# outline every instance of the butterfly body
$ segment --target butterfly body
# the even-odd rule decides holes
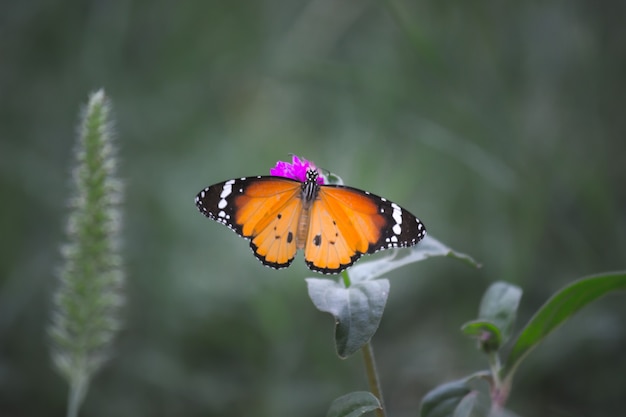
[[[303,250],[306,264],[310,269],[327,274],[336,274],[349,267],[363,254],[370,254],[382,249],[413,246],[426,235],[425,226],[413,215],[396,204],[368,192],[341,185],[323,185],[318,183],[318,171],[309,168],[304,182],[279,176],[262,176],[229,180],[205,188],[196,196],[195,203],[202,214],[229,227],[241,236],[249,240],[254,254],[263,264],[277,269],[289,266],[293,260],[298,249]]]

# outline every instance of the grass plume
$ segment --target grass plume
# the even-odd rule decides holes
[[[124,279],[120,249],[122,187],[116,173],[116,154],[110,103],[102,89],[91,95],[88,103],[82,114],[72,173],[72,194],[69,200],[69,213],[66,232],[67,241],[61,248],[63,259],[59,284],[54,295],[54,309],[49,331],[52,343],[52,359],[56,368],[69,384],[68,417],[77,416],[92,377],[110,355],[112,340],[120,327],[119,310],[123,303],[122,291]]]

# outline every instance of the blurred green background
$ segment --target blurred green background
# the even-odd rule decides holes
[[[390,198],[417,214],[435,237],[483,262],[480,271],[449,259],[430,260],[391,273],[391,293],[381,326],[373,341],[390,416],[415,416],[421,396],[438,384],[487,367],[483,356],[459,333],[460,324],[475,317],[482,293],[491,282],[504,279],[524,288],[518,329],[554,291],[582,275],[623,268],[626,249],[626,30],[624,1],[475,2],[332,0],[229,2],[205,1],[37,1],[0,3],[0,416],[60,416],[65,414],[67,386],[50,366],[46,330],[59,264],[78,111],[90,92],[103,86],[114,103],[121,160],[120,173],[126,182],[125,259],[128,278],[124,329],[117,339],[115,356],[90,385],[83,416],[321,416],[335,397],[367,387],[359,354],[343,362],[334,355],[332,318],[315,310],[307,295],[304,278],[312,275],[299,257],[290,269],[277,272],[264,267],[253,257],[245,241],[197,212],[192,199],[202,187],[233,177],[266,174],[276,161],[297,153],[342,176],[346,183]],[[626,308],[623,296],[612,296],[584,310],[529,357],[516,378],[509,407],[524,416],[616,416],[626,410]]]

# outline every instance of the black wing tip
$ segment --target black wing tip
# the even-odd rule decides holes
[[[399,248],[409,248],[418,244],[427,234],[425,225],[417,218],[405,210],[402,213],[407,213],[414,218],[415,223],[402,230],[400,233],[395,232],[393,228],[388,228],[378,241],[370,244],[366,254],[373,254],[383,250]]]
[[[204,204],[203,200],[204,200],[206,195],[209,191],[211,187],[206,187],[203,189],[198,193],[196,195],[194,199],[194,202],[198,210],[207,217],[214,219],[215,219],[214,215],[208,210]]]

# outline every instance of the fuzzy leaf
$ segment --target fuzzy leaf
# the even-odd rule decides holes
[[[329,417],[358,417],[368,412],[381,408],[381,405],[378,399],[372,393],[363,391],[353,392],[340,397],[333,401],[326,416]]]
[[[406,265],[424,260],[431,257],[441,256],[445,256],[464,261],[470,265],[476,267],[481,267],[478,263],[468,255],[455,251],[428,234],[424,239],[415,246],[409,249],[400,249],[391,251],[390,255],[377,259],[365,262],[361,262],[350,268],[349,272],[350,278],[353,283],[375,279],[391,271]]]
[[[309,295],[314,304],[320,311],[332,314],[335,319],[336,326],[335,333],[335,340],[337,352],[340,357],[345,358],[357,351],[370,340],[378,328],[387,299],[389,290],[389,281],[385,279],[366,281],[352,284],[348,289],[342,283],[327,279],[306,278]]]

